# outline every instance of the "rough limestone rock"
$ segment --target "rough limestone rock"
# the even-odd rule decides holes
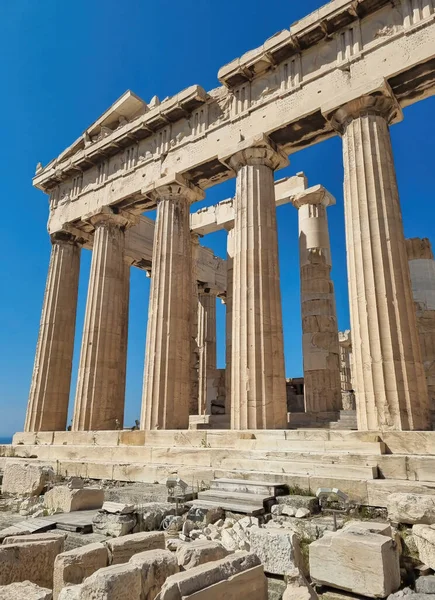
[[[73,585],[75,586],[70,586],[63,588],[59,596],[58,595],[58,600],[83,600],[82,593],[83,589],[82,585]]]
[[[17,462],[11,462],[7,461],[5,465],[2,484],[2,494],[15,494],[23,496],[39,496],[50,482],[54,480],[55,474],[51,467],[23,461]]]
[[[435,595],[435,575],[430,575],[426,576],[422,576],[417,579],[415,585],[415,589],[417,593],[426,594],[430,594]]]
[[[130,559],[130,563],[140,567],[141,572],[142,582],[142,593],[141,600],[153,600],[160,591],[167,578],[179,572],[179,568],[176,556],[171,552],[167,550],[152,550],[136,554]]]
[[[161,502],[151,502],[140,505],[140,510],[137,511],[137,525],[135,531],[139,532],[154,531],[159,530],[163,520],[168,516],[176,514],[176,507],[173,503]]]
[[[134,600],[141,598],[142,579],[140,567],[136,564],[132,563],[125,563],[127,564],[113,565],[99,570],[89,577],[81,584],[80,597],[81,600]]]
[[[289,530],[269,528],[259,528],[253,527],[250,532],[250,538],[251,552],[255,553],[260,559],[266,573],[278,575],[283,575],[294,569],[302,566],[302,559],[298,537],[293,531]]]
[[[307,518],[311,514],[308,508],[300,508],[296,510],[295,517],[299,519],[303,518]]]
[[[128,562],[133,555],[150,550],[165,549],[165,537],[163,532],[146,532],[142,533],[132,534],[110,540],[105,543],[109,552],[109,564],[119,564]]]
[[[391,526],[389,523],[385,523],[365,521],[356,521],[351,521],[344,526],[343,531],[350,533],[355,533],[357,534],[361,532],[375,533],[389,537],[393,537],[393,534]]]
[[[246,571],[250,571],[257,567],[255,583],[251,593],[250,586],[246,585],[239,597],[248,597],[252,600],[265,600],[266,596],[267,585],[259,558],[254,554],[239,552],[218,561],[207,563],[169,577],[164,584],[161,590],[159,600],[180,600],[225,580],[229,580],[233,577]],[[194,596],[200,600],[206,600],[207,596],[211,600],[225,596],[225,594],[213,595],[208,590],[204,596]],[[263,585],[263,595],[254,592]]]
[[[318,583],[340,589],[360,595],[383,598],[399,589],[400,583],[399,550],[394,540],[386,536],[363,531],[356,533],[341,531],[336,533],[328,533],[322,538],[312,543],[309,547],[309,553],[310,575],[312,580]]]
[[[315,514],[319,512],[320,508],[319,501],[317,497],[310,496],[296,495],[286,495],[282,496],[278,496],[276,499],[279,505],[284,505],[292,508],[296,511],[300,508],[305,508],[309,510],[311,514]]]
[[[396,493],[390,495],[388,498],[387,511],[388,509],[388,519],[394,522],[410,524],[435,524],[435,495],[431,495],[407,493]]]
[[[69,486],[56,486],[45,494],[44,499],[44,506],[50,510],[59,510],[65,513],[82,510],[92,510],[101,508],[104,501],[104,490],[97,488],[76,488],[70,489]]]
[[[64,543],[63,539],[52,540],[4,545],[0,546],[0,585],[8,585],[15,582],[19,582],[30,581],[41,587],[52,589],[53,585],[53,569],[56,556],[63,551]]]
[[[29,581],[25,581],[23,582],[13,583],[6,586],[0,586],[0,600],[52,600],[53,596],[51,590],[46,588],[40,587]]]
[[[137,524],[136,516],[131,514],[115,514],[103,512],[100,511],[93,519],[93,532],[112,537],[118,537],[131,533]]]
[[[57,556],[54,564],[53,581],[53,599],[57,600],[61,590],[65,587],[69,585],[81,583],[88,577],[98,570],[107,566],[109,558],[107,547],[100,543],[93,543],[62,553]]]
[[[177,549],[176,554],[178,565],[182,568],[186,570],[208,562],[219,560],[225,557],[229,554],[229,551],[225,549],[223,545],[218,542],[198,540],[187,544],[184,544]]]
[[[305,576],[301,573],[299,569],[293,569],[287,573],[285,578],[287,585],[281,600],[318,600],[318,596],[314,590],[309,584]]]
[[[418,552],[420,560],[425,564],[435,570],[435,526],[417,524],[413,526],[412,530],[413,536]]]
[[[204,508],[196,506],[192,506],[189,510],[186,518],[196,524],[196,526],[201,525],[207,526],[215,523],[221,519],[223,519],[225,515],[225,511],[220,508]]]
[[[417,593],[413,590],[408,587],[393,594],[389,595],[387,600],[433,600],[433,596],[420,593]]]

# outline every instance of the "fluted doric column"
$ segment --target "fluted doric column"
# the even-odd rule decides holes
[[[435,262],[430,241],[426,238],[412,238],[406,240],[406,247],[410,270],[412,290],[417,319],[417,327],[429,398],[429,403],[433,423],[435,423]]]
[[[66,429],[69,398],[74,341],[80,262],[80,247],[71,235],[62,232],[51,236],[52,248],[41,319],[25,425],[25,431],[61,431]]]
[[[233,268],[234,246],[234,228],[232,224],[227,233],[227,286],[225,299],[226,309],[226,358],[225,381],[225,415],[231,415],[231,371],[232,349],[232,318],[233,296]]]
[[[351,324],[353,343],[355,390],[357,406],[358,428],[362,430],[415,430],[428,428],[428,398],[418,338],[395,170],[388,124],[398,110],[391,93],[386,87],[371,95],[353,100],[333,113],[332,122],[343,137],[345,214]]]
[[[191,335],[190,339],[191,347],[191,364],[190,368],[191,374],[190,402],[189,403],[189,415],[197,415],[202,414],[200,410],[199,395],[199,359],[198,336],[198,302],[199,298],[198,293],[198,280],[197,265],[199,249],[200,247],[198,234],[191,232],[191,245],[192,253],[191,257],[192,273],[190,280],[192,289],[191,316],[190,325]]]
[[[93,249],[77,385],[73,424],[73,431],[110,430],[122,427],[124,418],[125,382],[128,318],[129,276],[129,264],[125,262],[125,228],[134,223],[133,218],[129,215],[114,214],[109,208],[92,216],[87,219],[95,228]]]
[[[157,188],[151,194],[157,204],[157,212],[152,261],[153,269],[149,305],[141,421],[141,429],[187,429],[189,424],[189,410],[191,387],[191,326],[193,293],[192,292],[192,248],[189,211],[190,203],[202,197],[201,193],[182,180],[172,182]]]
[[[274,169],[288,164],[287,157],[281,153],[263,136],[253,142],[243,143],[228,162],[237,175],[235,201],[233,279],[231,389],[231,429],[263,429],[286,428],[287,418],[281,300],[280,291],[274,184]]]
[[[331,278],[331,252],[326,207],[335,203],[335,199],[321,186],[316,186],[311,190],[295,196],[291,203],[298,209],[300,261],[302,326],[303,342],[304,396],[306,413],[322,413],[339,411],[341,407],[341,391],[338,332],[334,288]]]
[[[198,334],[197,341],[199,357],[198,372],[199,391],[198,400],[198,414],[211,415],[212,401],[217,399],[216,371],[216,292],[207,288],[201,287],[198,291]]]
[[[340,364],[341,391],[342,399],[342,406],[343,410],[356,410],[352,370],[352,338],[350,329],[343,332],[339,332]]]

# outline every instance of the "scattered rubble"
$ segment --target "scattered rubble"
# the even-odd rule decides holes
[[[405,493],[395,493],[388,496],[388,518],[393,522],[411,524],[426,524],[428,525],[435,524],[435,496],[421,494]]]
[[[205,563],[222,559],[226,557],[229,553],[229,551],[225,549],[223,545],[218,542],[205,540],[199,540],[187,544],[183,544],[178,547],[176,553],[178,564],[183,570],[191,569]]]

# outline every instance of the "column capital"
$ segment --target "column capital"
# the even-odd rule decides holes
[[[77,238],[77,236],[65,230],[61,230],[50,234],[50,238],[52,245],[57,244],[65,244],[80,245],[84,241]]]
[[[336,199],[321,185],[317,185],[307,189],[307,190],[299,193],[295,195],[291,198],[291,203],[294,207],[298,209],[305,205],[322,205],[326,207],[336,204]]]
[[[389,124],[400,122],[403,118],[402,110],[392,90],[387,81],[383,80],[377,82],[369,92],[360,95],[360,90],[355,91],[342,98],[343,103],[337,104],[336,101],[322,108],[322,113],[336,131],[341,134],[345,131],[347,124],[356,118],[367,115],[375,115],[384,117]]]
[[[262,134],[242,141],[230,152],[225,152],[219,156],[219,160],[229,166],[236,174],[243,166],[252,165],[264,165],[274,170],[285,167],[289,165],[289,160],[285,152],[278,147],[268,136]]]
[[[190,182],[182,174],[175,174],[175,175],[164,177],[159,180],[154,182],[149,186],[141,190],[142,194],[146,195],[157,204],[162,201],[167,200],[178,200],[183,199],[190,203],[192,203],[204,199],[205,195],[204,191]]]
[[[95,229],[101,226],[114,226],[124,230],[138,223],[139,221],[139,216],[124,211],[118,210],[115,206],[114,208],[107,206],[89,213],[81,219],[91,224]]]
[[[344,332],[340,332],[338,333],[339,337],[339,342],[340,346],[350,348],[352,347],[352,341],[351,330],[345,330]]]

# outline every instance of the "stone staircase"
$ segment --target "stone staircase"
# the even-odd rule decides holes
[[[21,433],[15,435],[12,446],[0,446],[0,457],[11,456],[16,460],[35,460],[51,465],[59,474],[81,476],[87,478],[165,484],[167,477],[179,476],[196,490],[216,479],[233,479],[247,482],[260,481],[272,484],[284,484],[295,489],[300,488],[314,493],[320,487],[339,487],[358,503],[384,507],[391,491],[411,491],[418,494],[425,490],[432,494],[435,487],[435,432],[365,432],[322,429],[307,429],[272,431],[233,431],[208,429],[210,430],[154,431],[47,432],[37,434]],[[0,458],[0,470],[5,459]],[[201,498],[206,501],[207,494]]]
[[[270,507],[276,503],[276,496],[282,495],[288,492],[285,485],[261,481],[250,481],[235,479],[226,479],[222,478],[210,481],[210,489],[198,493],[198,498],[188,503],[191,506],[205,508],[221,508],[228,511],[245,514],[251,516],[259,516],[270,511]]]
[[[357,421],[356,410],[341,410],[339,416],[338,420],[329,424],[330,429],[339,430],[357,430]]]

